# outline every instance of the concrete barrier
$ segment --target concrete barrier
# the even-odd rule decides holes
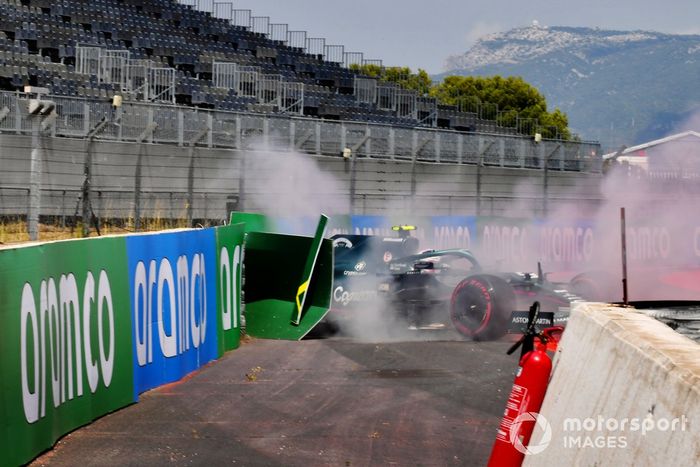
[[[551,429],[551,439],[547,440],[546,430],[535,431],[531,444],[550,444],[538,454],[526,456],[523,466],[565,465],[590,466],[654,465],[693,466],[700,465],[700,346],[657,321],[630,309],[588,303],[576,305],[555,358],[553,375],[540,413],[546,418]]]
[[[228,213],[227,202],[237,202],[247,210],[282,215],[289,211],[290,203],[279,203],[294,192],[297,200],[305,200],[319,211],[334,213],[346,212],[351,206],[356,214],[390,215],[400,211],[424,215],[472,214],[477,210],[477,179],[481,176],[481,209],[484,214],[501,215],[513,212],[513,203],[517,198],[519,211],[541,212],[544,189],[544,170],[490,166],[478,168],[476,164],[442,164],[393,160],[358,157],[352,166],[334,149],[331,155],[306,154],[294,157],[278,151],[234,150],[228,148],[165,144],[122,142],[96,139],[89,144],[83,139],[43,137],[41,141],[41,215],[73,216],[85,177],[84,169],[88,148],[92,154],[91,187],[95,194],[94,209],[97,216],[103,218],[128,218],[134,215],[135,190],[140,187],[143,217],[179,218],[188,199],[189,186],[193,191],[193,210],[195,218],[224,219]],[[0,208],[1,215],[26,214],[32,147],[32,136],[0,133],[0,195],[4,198]],[[592,210],[599,205],[602,174],[562,170],[549,170],[547,192],[550,210],[568,209],[572,200]],[[295,205],[298,212],[309,212],[308,206]],[[292,173],[296,174],[293,188],[288,184]]]

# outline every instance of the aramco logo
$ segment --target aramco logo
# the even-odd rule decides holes
[[[510,428],[509,436],[509,440],[518,451],[526,455],[532,455],[541,453],[549,446],[552,436],[552,431],[551,426],[544,416],[536,412],[525,412],[515,418]],[[542,433],[539,442],[535,443],[532,437],[527,447],[523,445],[521,425],[528,422],[534,422],[533,433],[534,435],[537,428]]]

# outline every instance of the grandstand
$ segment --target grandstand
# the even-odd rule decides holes
[[[380,60],[366,60],[362,53],[345,51],[344,46],[327,44],[325,39],[309,37],[306,32],[289,30],[288,25],[271,23],[269,17],[255,17],[250,10],[236,10],[233,3],[197,0],[189,2],[125,0],[0,0],[0,89],[21,91],[26,85],[48,88],[52,95],[107,99],[118,93],[128,100],[178,104],[229,111],[248,111],[313,116],[334,120],[375,122],[394,125],[439,127],[467,131],[483,131],[516,134],[521,128],[499,127],[491,110],[463,112],[452,106],[438,106],[435,99],[354,73],[348,67],[354,64],[381,64]]]
[[[321,168],[339,181],[332,193],[318,193],[314,198],[332,200],[331,213],[387,214],[397,207],[423,215],[507,212],[516,195],[527,198],[528,209],[540,213],[570,198],[570,187],[585,182],[584,196],[592,206],[597,202],[601,164],[599,143],[533,138],[533,122],[524,119],[513,128],[500,125],[496,106],[486,104],[469,112],[436,103],[435,99],[353,72],[352,64],[382,64],[327,41],[235,8],[233,3],[201,0],[187,4],[166,0],[0,0],[0,167],[0,218],[28,218],[31,237],[40,217],[128,219],[151,218],[221,220],[231,207],[258,209],[249,193],[264,182],[262,174],[249,170],[249,163],[264,151],[292,151],[311,154]]]

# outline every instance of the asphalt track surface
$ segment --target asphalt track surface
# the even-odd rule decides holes
[[[139,402],[102,418],[62,438],[54,448],[36,459],[32,465],[81,466],[132,465],[351,466],[397,465],[404,466],[486,465],[517,366],[517,357],[504,355],[511,342],[423,341],[383,343],[361,343],[344,338],[295,341],[247,340],[242,346],[180,381],[141,394]]]

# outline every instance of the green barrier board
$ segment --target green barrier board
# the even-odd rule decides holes
[[[241,287],[243,256],[244,228],[242,223],[216,228],[217,253],[219,260],[217,271],[217,310],[219,310],[218,341],[219,357],[225,352],[238,347],[240,343],[241,299]]]
[[[271,232],[275,231],[274,221],[266,215],[255,213],[237,212],[233,211],[230,216],[230,224],[244,224],[245,232]]]
[[[246,237],[245,270],[246,330],[251,336],[276,339],[300,340],[327,314],[330,305],[333,265],[331,240],[323,240],[307,291],[302,317],[298,326],[290,322],[290,314],[296,307],[296,299],[300,279],[314,239],[307,237],[251,232]]]
[[[295,295],[295,306],[291,321],[295,326],[299,325],[303,316],[306,311],[305,302],[313,271],[315,267],[328,220],[327,216],[321,215],[313,240],[309,249],[299,286]]]
[[[104,238],[79,241],[68,241],[0,251],[0,376],[0,451],[3,464],[14,465],[28,462],[40,452],[51,447],[60,436],[103,415],[133,402],[133,366],[128,277],[124,238]]]

